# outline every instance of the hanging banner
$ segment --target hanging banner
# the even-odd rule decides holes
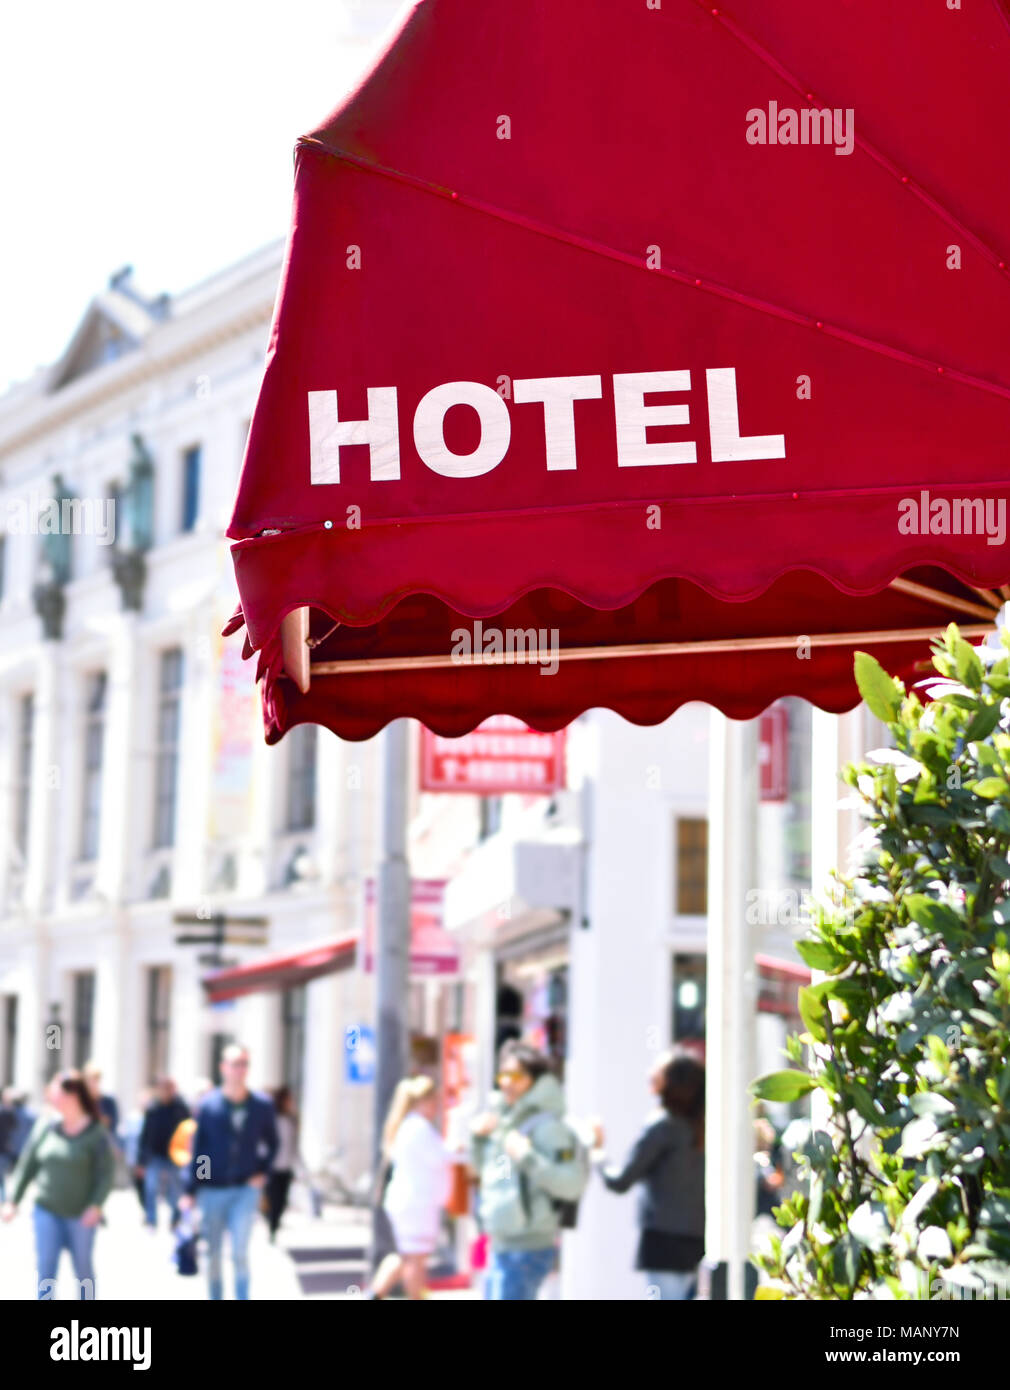
[[[460,969],[460,956],[458,942],[443,926],[444,880],[417,880],[411,880],[411,935],[409,973],[414,978],[458,974]],[[365,882],[364,969],[368,972],[374,971],[374,951],[376,908],[376,885],[372,878]]]
[[[211,793],[209,801],[208,831],[210,840],[233,839],[248,832],[254,738],[258,735],[259,716],[255,698],[250,691],[247,671],[239,647],[216,632],[212,640],[214,682],[215,686],[211,754]]]
[[[545,733],[534,730],[513,716],[501,715],[484,720],[472,733],[456,738],[443,737],[422,726],[421,735],[421,790],[489,795],[517,792],[528,794],[551,793],[565,786],[565,731]]]

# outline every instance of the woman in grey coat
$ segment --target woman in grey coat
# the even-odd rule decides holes
[[[692,1052],[677,1046],[660,1057],[650,1073],[650,1086],[660,1106],[649,1118],[622,1167],[610,1166],[603,1152],[603,1131],[597,1126],[594,1157],[605,1185],[613,1192],[624,1193],[637,1184],[639,1237],[635,1267],[644,1272],[649,1290],[656,1289],[661,1300],[687,1300],[694,1296],[697,1269],[704,1254],[704,1067]]]

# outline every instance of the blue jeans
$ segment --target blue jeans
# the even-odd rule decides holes
[[[147,1224],[153,1227],[157,1225],[157,1201],[160,1192],[164,1191],[165,1197],[171,1208],[173,1221],[177,1213],[178,1201],[181,1194],[181,1175],[179,1170],[169,1158],[154,1157],[147,1161],[144,1173],[145,1212]]]
[[[525,1251],[499,1250],[491,1249],[489,1266],[485,1284],[485,1299],[499,1301],[529,1301],[536,1300],[540,1286],[555,1266],[555,1250],[553,1246],[543,1249]]]
[[[262,1189],[248,1184],[228,1187],[204,1187],[198,1190],[198,1204],[208,1244],[208,1265],[209,1297],[213,1300],[223,1299],[223,1247],[225,1231],[228,1232],[234,1269],[236,1299],[247,1300],[249,1295],[248,1245]]]
[[[663,1301],[685,1301],[693,1298],[697,1275],[695,1269],[686,1271],[648,1271],[644,1272],[649,1297]]]
[[[49,1300],[55,1298],[57,1270],[61,1253],[65,1247],[70,1253],[81,1299],[95,1299],[95,1290],[92,1257],[96,1227],[85,1227],[79,1219],[61,1217],[36,1204],[33,1213],[37,1257],[38,1299]]]

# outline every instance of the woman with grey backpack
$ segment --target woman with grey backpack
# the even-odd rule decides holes
[[[576,1135],[564,1119],[564,1094],[545,1056],[526,1043],[510,1041],[501,1048],[497,1078],[498,1090],[487,1113],[477,1118],[472,1125],[472,1162],[480,1180],[479,1219],[490,1245],[485,1297],[490,1300],[535,1301],[541,1286],[554,1267],[559,1233],[584,1190],[588,1176],[588,1159]]]

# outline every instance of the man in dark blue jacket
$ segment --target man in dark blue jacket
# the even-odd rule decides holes
[[[176,1222],[178,1201],[181,1189],[181,1174],[169,1154],[170,1141],[178,1125],[190,1115],[189,1108],[178,1094],[173,1079],[163,1076],[157,1081],[155,1097],[146,1109],[138,1141],[136,1175],[144,1181],[146,1225],[154,1229],[157,1225],[157,1204],[159,1193],[163,1191],[171,1209],[173,1226]]]
[[[196,1198],[208,1244],[209,1297],[219,1301],[223,1296],[222,1248],[225,1230],[229,1233],[234,1269],[236,1299],[249,1299],[248,1245],[260,1196],[279,1144],[272,1100],[247,1088],[249,1054],[245,1048],[234,1044],[224,1050],[221,1062],[222,1084],[199,1105],[185,1195],[179,1205],[186,1209]]]

